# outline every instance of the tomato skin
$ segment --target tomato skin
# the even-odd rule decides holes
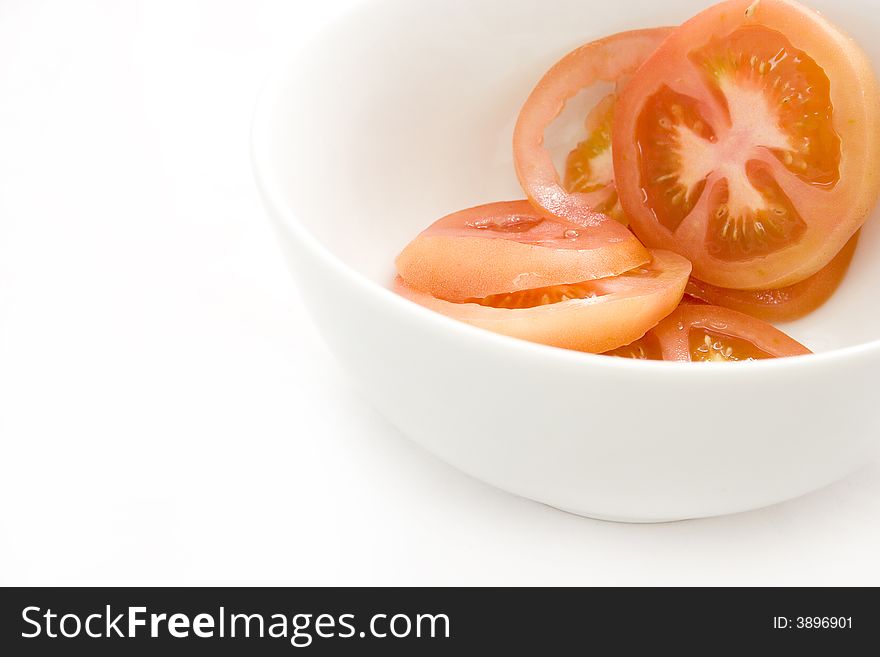
[[[690,272],[690,262],[674,253],[654,251],[652,262],[643,269],[618,276],[591,282],[598,296],[591,298],[577,299],[533,307],[512,309],[486,306],[475,303],[452,303],[415,290],[399,277],[395,280],[394,289],[398,294],[427,308],[478,327],[513,337],[557,347],[594,353],[600,353],[631,343],[653,327],[679,303]]]
[[[587,229],[537,212],[526,200],[488,204],[453,213],[437,221],[408,245],[396,260],[398,272],[410,287],[441,299],[454,302],[555,285],[576,283],[619,275],[648,263],[651,255],[626,228],[612,220]]]
[[[535,206],[552,215],[583,225],[589,225],[607,220],[606,216],[594,211],[597,199],[589,194],[567,192],[549,152],[543,145],[545,129],[559,116],[566,102],[581,91],[598,83],[616,83],[626,80],[671,32],[671,27],[624,32],[584,45],[564,57],[551,68],[539,82],[523,106],[514,131],[513,147],[515,168],[521,185],[529,199]]]
[[[731,290],[710,285],[692,277],[686,289],[686,294],[709,304],[726,307],[749,315],[767,322],[789,322],[802,318],[820,307],[833,295],[846,275],[858,242],[858,232],[828,265],[817,273],[801,282],[784,288],[763,291]]]
[[[641,67],[618,99],[613,132],[614,171],[620,200],[632,228],[648,247],[674,250],[693,261],[695,277],[717,287],[745,290],[763,290],[781,288],[799,283],[827,266],[860,228],[876,204],[880,182],[880,93],[869,59],[854,42],[816,12],[789,0],[727,0],[706,10],[677,29]],[[830,79],[830,99],[833,106],[832,125],[841,142],[840,176],[835,185],[809,185],[789,174],[784,165],[767,149],[757,149],[753,157],[769,171],[800,214],[805,226],[792,240],[770,253],[752,258],[726,259],[710,253],[704,228],[709,224],[709,186],[717,186],[722,174],[711,174],[694,220],[673,230],[664,226],[646,200],[636,130],[646,104],[666,84],[695,99],[709,121],[721,125],[723,112],[688,57],[715,37],[722,38],[738,29],[760,26],[783,34],[797,50],[807,53]]]

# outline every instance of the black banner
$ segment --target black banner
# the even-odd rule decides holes
[[[872,590],[862,589],[354,589],[158,589],[4,589],[0,595],[0,655],[86,654],[90,655],[297,654],[331,655],[354,654],[446,655],[474,648],[544,655],[599,650],[601,646],[614,646],[613,655],[646,648],[710,654],[740,648],[744,650],[820,649],[839,654],[859,646],[875,645],[880,627],[880,607]]]

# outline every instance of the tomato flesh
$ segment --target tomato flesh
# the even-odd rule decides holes
[[[650,262],[651,255],[626,228],[611,220],[591,227],[584,227],[542,214],[524,200],[489,204],[450,214],[434,223],[403,250],[396,262],[399,275],[413,288],[444,300],[456,302],[558,285],[581,283],[585,281],[616,276]]]
[[[827,265],[861,226],[876,201],[880,183],[880,91],[865,53],[823,17],[789,0],[727,1],[702,12],[673,33],[636,73],[617,101],[612,139],[616,187],[632,229],[649,247],[673,249],[693,261],[695,276],[709,284],[732,289],[761,290],[783,287],[803,281]]]
[[[751,361],[810,354],[810,350],[769,324],[733,310],[710,305],[682,303],[678,308],[641,339],[627,346],[607,353],[613,356],[638,359],[699,362],[730,362]]]
[[[731,362],[766,359],[774,357],[747,339],[714,331],[707,328],[693,327],[689,334],[690,360],[694,362]]]
[[[605,353],[606,355],[638,360],[663,360],[663,356],[661,346],[657,337],[653,331],[649,331],[646,335],[630,344]]]
[[[587,137],[576,146],[567,157],[564,181],[565,190],[570,194],[578,194],[589,195],[595,209],[626,225],[628,222],[620,206],[614,182],[611,133],[613,121],[613,110],[616,96],[612,93],[600,101],[589,114],[586,121]]]
[[[517,309],[531,308],[574,300],[593,298],[600,296],[601,289],[599,285],[584,282],[579,284],[550,286],[547,287],[493,295],[487,297],[467,299],[464,303],[473,303],[484,306],[496,308]]]
[[[770,149],[792,174],[809,183],[831,187],[840,180],[841,140],[834,127],[834,108],[831,99],[831,84],[827,74],[808,53],[793,46],[787,37],[779,31],[757,26],[748,26],[737,30],[723,39],[715,39],[701,49],[691,53],[691,59],[702,71],[711,89],[726,110],[730,126],[735,128],[728,136],[729,143],[741,136],[746,147],[756,144]]]
[[[695,100],[664,87],[647,102],[638,122],[637,141],[642,153],[642,186],[660,223],[673,231],[694,210],[711,178],[712,189],[708,190],[706,245],[712,256],[728,260],[746,260],[779,250],[800,238],[807,226],[765,165],[756,158],[755,148],[767,148],[796,176],[812,185],[831,186],[839,180],[840,139],[833,127],[829,78],[807,54],[794,48],[781,33],[759,27],[745,27],[690,54],[691,60],[703,72],[708,86],[726,113],[713,125]]]

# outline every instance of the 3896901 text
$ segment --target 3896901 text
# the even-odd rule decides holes
[[[852,629],[852,617],[829,617],[819,616],[795,617],[775,616],[773,619],[773,629]]]

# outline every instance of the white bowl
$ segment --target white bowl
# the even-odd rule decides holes
[[[511,133],[518,110],[537,79],[557,58],[580,44],[617,30],[681,22],[707,4],[693,0],[639,0],[612,4],[579,0],[420,0],[370,0],[349,11],[295,55],[266,88],[255,117],[252,152],[259,184],[306,302],[329,345],[369,399],[396,427],[445,461],[502,489],[582,515],[628,521],[662,521],[731,513],[768,505],[812,491],[848,474],[877,453],[880,405],[875,387],[880,360],[876,283],[880,280],[880,221],[869,221],[848,278],[836,296],[815,315],[784,328],[820,354],[802,358],[724,366],[629,361],[559,350],[495,335],[434,314],[389,292],[395,254],[420,230],[447,212],[489,201],[521,197],[512,166]],[[880,17],[870,0],[817,0],[813,3],[846,29],[880,62]]]

